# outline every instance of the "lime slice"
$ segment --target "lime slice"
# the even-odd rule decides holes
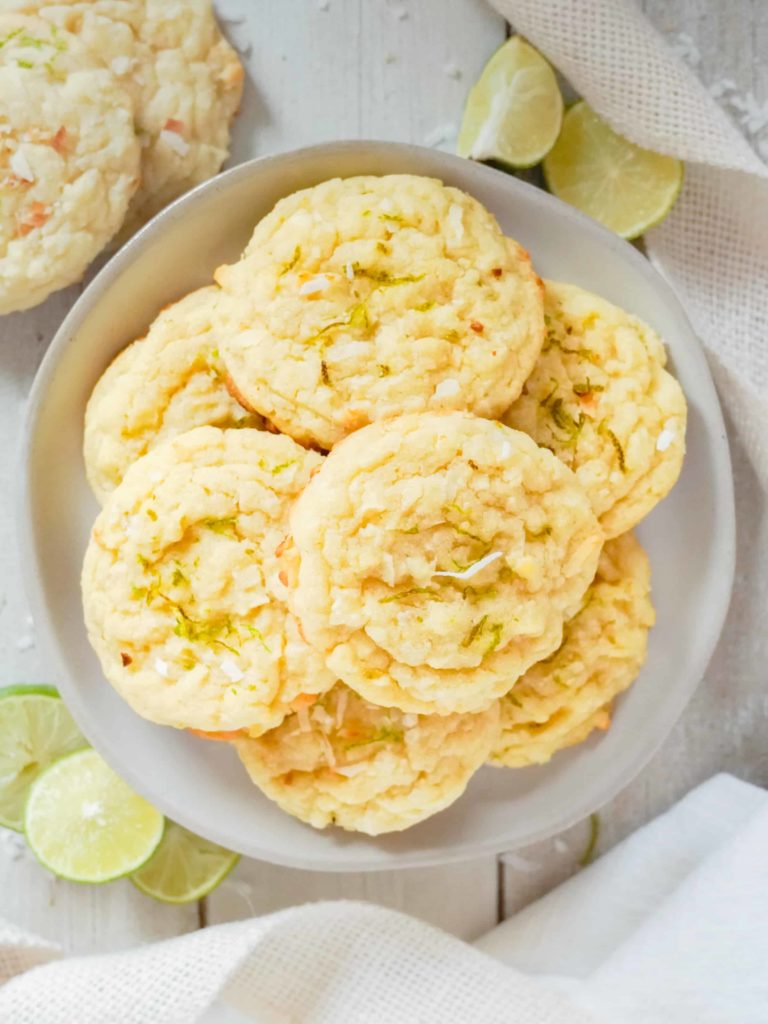
[[[513,36],[504,43],[489,60],[467,99],[457,146],[458,154],[478,160],[492,160],[514,168],[530,167],[539,162],[553,146],[560,130],[563,111],[563,100],[552,68],[540,54],[519,36]]]
[[[25,830],[28,844],[41,863],[58,876],[72,881],[98,883],[109,881],[134,872],[151,857],[161,840],[164,827],[163,815],[131,790],[107,765],[93,749],[85,749],[60,759],[44,771],[31,786],[25,810]]]
[[[86,743],[54,687],[39,685],[19,685],[0,689],[0,825],[22,831],[24,806],[30,785],[47,766],[60,757],[83,747]]]
[[[614,131],[581,100],[566,112],[561,133],[554,147],[544,161],[543,170],[548,187],[555,195],[589,215],[624,238],[635,238],[660,221],[668,214],[680,192],[683,176],[683,164],[675,158],[659,154],[635,145]]]
[[[239,859],[238,855],[198,836],[173,822],[168,822],[162,841],[150,860],[138,871],[131,876],[131,881],[140,891],[162,902],[177,904],[189,903],[202,898],[218,886],[233,868]]]

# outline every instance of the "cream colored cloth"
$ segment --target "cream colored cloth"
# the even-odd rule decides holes
[[[700,786],[680,803],[577,876],[480,940],[475,949],[405,915],[360,903],[321,903],[288,910],[259,919],[220,926],[130,952],[50,962],[56,951],[0,922],[0,1023],[5,1024],[737,1024],[765,1024],[768,1001],[768,793],[723,774]]]

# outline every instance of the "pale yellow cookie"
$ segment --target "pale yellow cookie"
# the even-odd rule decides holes
[[[139,181],[139,144],[134,131],[132,100],[113,74],[73,36],[39,19],[13,14],[0,14],[0,314],[23,309],[42,302],[51,292],[76,282],[121,224]]]
[[[646,656],[647,636],[655,617],[650,597],[650,566],[644,551],[632,533],[608,541],[601,556],[595,580],[587,592],[582,610],[565,625],[563,644],[554,655],[530,668],[502,700],[502,732],[490,760],[494,764],[515,767],[548,761],[558,750],[582,741],[596,728],[607,728],[611,720],[607,708],[613,699],[636,679]]]
[[[102,504],[122,479],[129,466],[148,451],[164,441],[199,426],[208,425],[223,427],[260,427],[264,421],[249,413],[233,399],[225,385],[219,358],[220,326],[216,311],[219,290],[215,286],[197,290],[165,308],[151,325],[146,336],[130,345],[109,366],[96,385],[86,408],[84,442],[86,473],[95,495]]]
[[[327,652],[327,664],[341,680],[374,703],[420,713],[481,710],[504,693],[531,664],[553,652],[560,643],[563,620],[575,612],[595,572],[603,537],[585,494],[570,470],[526,436],[499,423],[461,413],[416,414],[373,424],[351,435],[331,452],[293,509],[290,522],[293,544],[283,555],[293,588],[290,600],[309,640]]]
[[[318,654],[306,644],[284,602],[286,595],[275,552],[285,533],[288,508],[322,459],[285,437],[247,429],[226,431],[203,426],[163,444],[132,465],[96,520],[84,564],[82,583],[87,632],[107,678],[137,713],[157,723],[206,731],[275,727],[300,693],[322,693],[335,683]]]
[[[603,299],[573,285],[546,282],[545,307],[548,334],[544,349],[519,399],[503,417],[506,423],[531,435],[541,445],[551,448],[575,473],[587,492],[608,538],[631,529],[671,490],[679,475],[685,450],[686,402],[678,382],[665,370],[666,352],[659,336],[640,320]]]
[[[312,706],[287,717],[279,727],[255,739],[240,738],[234,744],[253,782],[285,811],[319,829],[332,825],[372,835],[403,830],[446,808],[462,794],[472,774],[482,765],[498,735],[498,701],[482,713],[444,716],[407,714],[371,704],[340,683]]]
[[[17,9],[35,13],[76,34],[103,60],[131,93],[136,105],[136,127],[142,143],[141,186],[132,203],[120,238],[124,238],[180,194],[218,173],[228,154],[231,123],[241,100],[244,75],[238,56],[219,31],[209,0],[58,0],[4,0]]]
[[[424,410],[469,410],[487,417],[499,416],[518,394],[538,355],[544,338],[541,284],[524,249],[503,236],[493,216],[475,199],[434,179],[407,175],[334,179],[285,198],[258,224],[241,261],[217,270],[217,280],[231,296],[232,334],[222,346],[222,356],[237,388],[250,406],[302,443],[328,448],[361,425],[393,415]]]

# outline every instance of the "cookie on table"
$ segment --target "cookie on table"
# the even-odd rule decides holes
[[[286,593],[275,552],[285,533],[288,508],[322,460],[285,437],[249,429],[227,431],[203,426],[163,444],[132,465],[95,522],[83,569],[82,586],[87,632],[107,679],[138,714],[160,724],[213,732],[240,729],[277,726],[299,694],[324,692],[336,682],[317,653],[307,645],[285,604]]]
[[[516,243],[504,238],[494,217],[475,199],[434,179],[409,175],[334,179],[283,198],[257,226],[240,262],[218,269],[216,279],[231,296],[232,334],[221,348],[224,361],[236,387],[249,406],[302,443],[328,449],[353,430],[380,418],[415,411],[469,410],[486,417],[498,417],[517,396],[540,351],[544,336],[541,284],[526,252]]]
[[[241,101],[244,73],[237,54],[221,34],[209,0],[186,0],[182,3],[153,0],[5,0],[19,9],[34,12],[75,34],[114,72],[131,94],[136,106],[136,127],[141,143],[141,185],[131,204],[120,238],[125,238],[181,193],[217,174],[228,155],[231,124]]]
[[[607,542],[600,558],[597,574],[586,595],[583,607],[565,626],[563,644],[553,656],[534,665],[501,701],[501,734],[490,759],[493,764],[514,767],[546,762],[559,750],[582,741],[596,728],[606,728],[610,723],[609,707],[612,700],[635,680],[645,660],[648,634],[655,617],[650,595],[650,566],[645,552],[632,534],[628,533]]]
[[[48,22],[22,15],[0,14],[0,314],[24,309],[43,301],[51,292],[74,283],[120,226],[139,183],[140,146],[134,131],[133,106],[130,97],[114,75],[71,34],[53,28]]]
[[[280,726],[255,739],[239,738],[234,744],[253,782],[285,811],[318,829],[332,825],[373,835],[405,829],[451,805],[463,792],[472,774],[482,765],[498,735],[498,701],[481,713],[443,716],[409,714],[371,704],[340,683],[312,706],[287,717]]]
[[[593,506],[608,537],[616,536],[634,527],[672,488],[680,473],[685,450],[686,402],[678,382],[665,370],[666,354],[662,341],[648,325],[605,300],[573,285],[545,282],[547,340],[540,357],[519,398],[503,417],[506,424],[530,434],[541,445],[547,446],[572,468],[592,500]]]
[[[596,569],[603,537],[584,491],[564,464],[523,434],[498,423],[463,413],[424,413],[379,422],[354,433],[333,449],[293,508],[290,520],[291,543],[282,554],[291,589],[290,601],[309,641],[327,652],[327,664],[336,676],[371,702],[417,713],[480,711],[505,692],[530,665],[553,652],[560,643],[563,621],[575,613]]]
[[[236,427],[258,427],[263,424],[259,417],[249,413],[233,399],[225,385],[219,357],[220,325],[217,314],[218,288],[212,286],[199,289],[165,308],[150,326],[146,336],[132,343],[115,358],[97,383],[86,408],[84,442],[86,473],[95,495],[102,504],[122,479],[129,466],[148,451],[168,439],[199,426]]]

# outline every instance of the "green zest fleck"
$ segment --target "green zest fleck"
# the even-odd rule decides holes
[[[213,646],[220,646],[238,656],[239,652],[234,646],[223,641],[222,636],[230,637],[234,634],[238,641],[237,633],[229,617],[220,620],[204,621],[196,621],[191,618],[177,605],[178,616],[174,631],[175,635],[194,643],[201,643]]]
[[[396,532],[408,535],[417,535],[420,531],[419,527],[415,525],[406,529],[402,529]]]
[[[16,62],[20,68],[31,69],[35,66],[32,62],[24,60],[18,59]]]
[[[357,264],[353,264],[353,268],[355,276],[364,278],[373,281],[380,287],[393,287],[409,283],[415,283],[421,281],[425,275],[410,275],[397,277],[382,271],[371,268],[362,268]]]
[[[152,508],[146,508],[146,515],[154,522],[156,522],[158,518],[157,512]]]
[[[475,623],[462,642],[461,646],[465,648],[469,647],[482,632],[489,616],[485,615],[476,623]]]
[[[405,226],[408,223],[402,215],[394,214],[390,214],[384,213],[379,215],[379,219],[389,222],[395,223],[401,226]]]
[[[327,364],[325,360],[321,360],[320,366],[321,370],[321,379],[323,384],[329,387],[332,387]]]
[[[0,40],[0,49],[1,49],[10,42],[22,33],[23,29],[19,28],[10,33],[6,36]]]
[[[365,304],[359,303],[350,310],[347,321],[348,325],[354,328],[369,330],[371,323]]]
[[[260,630],[248,624],[244,624],[244,628],[249,635],[260,642],[265,651],[271,654],[271,649]]]
[[[453,344],[460,342],[462,338],[461,333],[457,330],[451,329],[444,332],[442,336],[443,340],[445,340]]]
[[[595,858],[600,832],[600,819],[597,813],[591,815],[589,820],[590,832],[587,845],[579,861],[580,867],[587,867]]]
[[[177,587],[183,585],[188,585],[189,581],[183,572],[178,562],[172,576],[171,583],[172,586]]]
[[[507,700],[514,706],[522,710],[523,706],[521,701],[511,692],[507,694]]]
[[[379,603],[384,604],[402,600],[407,597],[417,594],[432,594],[435,592],[429,588],[423,587],[415,587],[394,595],[381,599]]]
[[[585,417],[583,413],[579,413],[578,419],[575,418],[567,411],[561,398],[558,398],[551,402],[549,412],[556,426],[567,434],[570,440],[574,441],[578,438],[585,421]]]
[[[608,437],[616,453],[620,469],[623,474],[627,472],[624,450],[615,433],[603,423],[602,423],[599,429],[601,433]]]
[[[282,472],[286,469],[295,464],[297,460],[293,459],[280,464],[271,469],[272,475],[276,475]]]
[[[237,516],[232,516],[206,519],[202,521],[201,525],[206,528],[217,534],[233,537],[239,540],[239,535],[237,527]]]
[[[501,641],[503,630],[503,625],[500,623],[492,623],[489,629],[491,634],[492,634],[490,642],[484,653],[484,657],[487,656],[497,649]]]
[[[435,301],[427,301],[414,307],[417,312],[426,312],[432,309],[435,305]]]
[[[178,662],[181,668],[185,671],[190,671],[194,669],[198,662],[193,653],[190,649],[185,649],[178,658]]]
[[[585,382],[577,383],[573,384],[572,389],[577,396],[582,397],[591,396],[592,394],[604,391],[604,386],[595,384],[593,384],[590,380],[588,376]]]
[[[299,261],[301,257],[301,248],[298,244],[295,249],[292,257],[290,260],[283,264],[280,270],[280,277],[293,269]]]
[[[403,732],[390,726],[383,727],[375,734],[371,738],[354,742],[345,746],[345,750],[349,750],[378,743],[393,742],[399,743],[403,741]]]
[[[134,585],[131,590],[131,599],[136,601],[145,599],[148,594],[148,588]]]
[[[377,369],[378,369],[379,377],[383,378],[390,375],[391,371],[390,367],[385,364],[378,364]]]

